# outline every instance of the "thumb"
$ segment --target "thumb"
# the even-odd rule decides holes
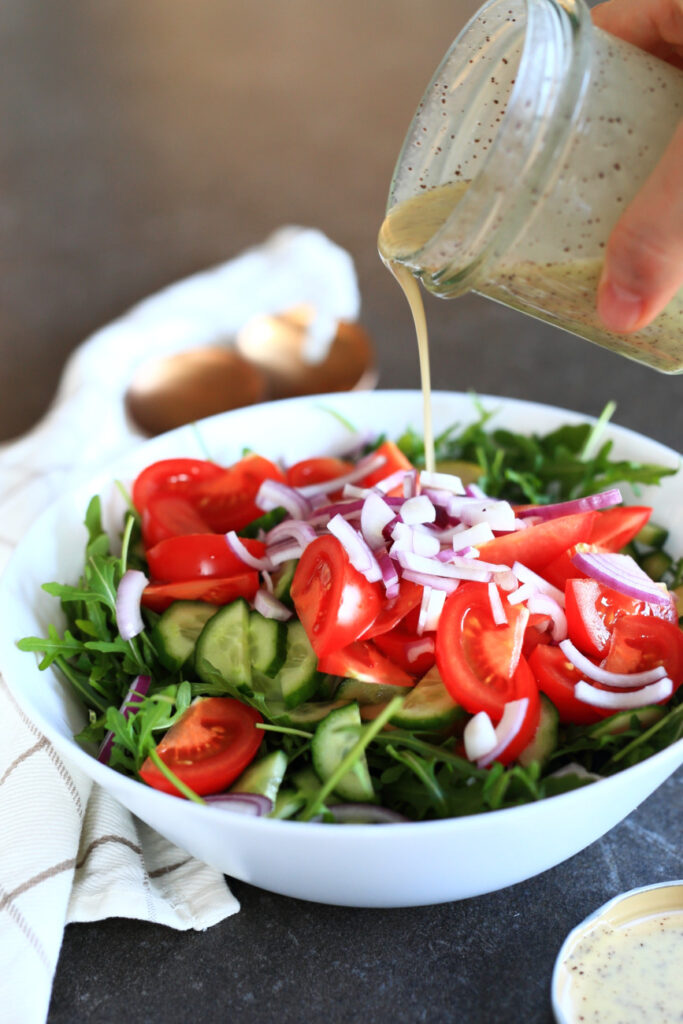
[[[598,314],[608,328],[619,333],[633,332],[647,325],[661,312],[683,284],[683,120],[657,166],[616,224],[607,243],[605,262],[598,290]]]

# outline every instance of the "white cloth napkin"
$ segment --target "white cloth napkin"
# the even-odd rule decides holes
[[[160,837],[62,758],[22,711],[0,675],[0,988],[0,1016],[6,1024],[32,1024],[45,1020],[65,924],[116,916],[142,919],[180,929],[204,929],[238,911],[239,906],[221,875]],[[278,312],[303,301],[315,304],[329,321],[357,318],[359,307],[358,287],[351,258],[316,230],[291,227],[279,230],[259,246],[222,265],[184,280],[148,299],[86,341],[69,359],[53,408],[31,433],[0,449],[0,570],[30,523],[51,500],[142,439],[125,415],[123,396],[135,368],[142,360],[229,338],[252,314]]]

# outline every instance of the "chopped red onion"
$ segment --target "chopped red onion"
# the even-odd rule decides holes
[[[304,551],[302,547],[297,541],[293,540],[279,543],[268,548],[267,552],[271,565],[271,569],[275,569],[279,566],[288,561],[299,559]]]
[[[488,523],[480,523],[476,525],[468,528],[461,528],[459,532],[454,532],[452,538],[452,545],[457,554],[463,548],[470,546],[478,547],[494,539],[494,533]]]
[[[523,584],[516,589],[507,594],[508,603],[515,605],[529,600],[534,594],[539,592],[533,583],[528,582]]]
[[[364,500],[361,510],[360,525],[363,536],[369,546],[374,550],[384,545],[384,529],[395,517],[394,509],[377,491],[371,491]]]
[[[477,760],[477,765],[481,768],[486,767],[501,755],[518,734],[526,715],[529,702],[528,698],[523,698],[506,703],[502,717],[495,730],[496,738],[496,744],[494,748]]]
[[[152,679],[147,675],[137,675],[131,684],[119,710],[126,720],[136,714],[148,691]],[[108,731],[105,735],[97,754],[97,760],[108,765],[110,760],[114,739],[114,732]]]
[[[673,691],[673,682],[669,677],[665,676],[652,683],[637,690],[616,692],[597,688],[584,681],[579,681],[574,688],[574,695],[577,700],[595,707],[616,710],[614,711],[640,708],[652,704],[656,704],[668,699]]]
[[[547,581],[522,563],[515,561],[512,566],[512,570],[520,581],[532,585],[536,590],[553,598],[561,607],[565,607],[565,597],[564,592]]]
[[[347,483],[352,484],[378,469],[386,463],[386,456],[374,453],[360,460],[352,471],[330,480],[297,488],[298,493],[306,497],[321,494],[328,494],[342,490]]]
[[[403,494],[405,499],[409,500],[417,496],[419,492],[418,485],[418,475],[416,470],[406,471],[403,481]]]
[[[489,716],[486,712],[482,711],[473,716],[467,723],[463,732],[463,738],[466,756],[471,761],[476,761],[485,756],[495,749],[497,742],[496,731]]]
[[[435,522],[436,512],[435,506],[425,494],[413,497],[405,500],[400,511],[401,518],[405,524],[410,525]]]
[[[254,596],[253,605],[254,609],[266,618],[273,619],[280,621],[288,621],[292,616],[292,611],[288,608],[268,590],[263,588],[259,588]]]
[[[205,802],[213,807],[232,812],[249,816],[266,816],[273,810],[273,802],[267,797],[260,794],[229,792],[210,795],[204,797]]]
[[[508,620],[497,585],[493,580],[488,585],[488,592],[493,620],[496,625],[502,625],[507,624]]]
[[[509,502],[487,498],[480,500],[466,497],[464,498],[454,498],[449,504],[448,513],[458,518],[467,525],[472,526],[485,522],[495,532],[509,532],[515,530],[515,514]]]
[[[458,579],[452,579],[431,574],[405,569],[402,574],[402,578],[422,586],[439,590],[449,594],[453,592],[459,585],[461,581]]]
[[[473,567],[443,563],[436,558],[430,558],[410,552],[399,550],[396,555],[398,562],[403,568],[417,572],[454,579],[459,579],[489,582],[491,578],[491,572],[474,566]]]
[[[362,499],[372,492],[372,488],[365,488],[352,484],[346,484],[342,490],[342,497],[346,499]]]
[[[141,613],[141,600],[142,594],[149,581],[142,571],[130,569],[123,574],[117,589],[115,604],[115,612],[117,627],[122,640],[129,641],[139,634],[145,628]]]
[[[545,593],[537,592],[528,598],[527,605],[529,612],[534,614],[549,615],[552,624],[551,633],[553,641],[558,644],[567,638],[567,620],[564,610],[554,598]]]
[[[420,636],[425,632],[434,632],[437,628],[447,595],[445,591],[432,587],[425,587],[422,599],[418,620],[417,632]]]
[[[376,483],[373,488],[382,493],[386,493],[399,487],[402,487],[404,478],[408,471],[404,470],[396,470],[386,477]]]
[[[578,551],[572,558],[573,564],[579,569],[594,580],[631,597],[657,604],[670,604],[672,600],[671,595],[645,573],[631,556],[622,554]]]
[[[411,664],[424,654],[430,654],[434,653],[435,647],[434,637],[423,637],[418,640],[412,640],[405,643],[405,652],[407,660]]]
[[[477,484],[473,483],[469,483],[465,488],[465,494],[470,497],[481,499],[487,498],[486,494]]]
[[[369,582],[375,582],[382,579],[382,572],[373,553],[361,534],[357,531],[340,515],[336,515],[330,521],[327,528],[340,542],[345,550],[353,567],[364,575]]]
[[[634,687],[655,682],[667,675],[666,668],[662,665],[641,672],[625,673],[612,672],[594,664],[591,660],[581,653],[569,639],[564,639],[559,645],[566,658],[584,675],[604,685],[620,688],[625,687]]]
[[[600,493],[559,503],[539,506],[531,506],[517,510],[517,516],[523,518],[530,516],[537,517],[540,521],[544,521],[566,515],[607,508],[620,504],[623,500],[620,490],[615,487]]]
[[[269,555],[261,558],[253,556],[246,546],[234,530],[225,534],[225,538],[228,545],[236,556],[246,565],[253,569],[260,571],[265,570],[269,571],[273,569],[274,565]]]
[[[438,539],[432,534],[419,531],[416,527],[412,527],[398,521],[391,532],[393,543],[391,550],[392,557],[396,557],[399,551],[408,551],[428,557],[437,557],[440,552],[440,545]]]
[[[453,493],[450,491],[441,490],[433,488],[422,488],[421,493],[428,497],[436,507],[444,510],[448,509],[450,503],[453,498]]]
[[[302,519],[308,517],[312,511],[311,502],[298,490],[278,481],[267,479],[262,482],[255,500],[257,506],[265,512],[281,507],[285,509],[293,519]]]
[[[499,588],[507,592],[514,591],[518,585],[518,580],[512,570],[504,570],[506,571],[494,573],[494,580]]]
[[[431,488],[442,491],[450,492],[451,494],[464,495],[465,493],[461,478],[453,474],[438,472],[432,472],[425,470],[421,470],[419,477],[421,488]]]
[[[316,533],[310,523],[297,519],[287,519],[273,527],[266,535],[266,542],[269,546],[285,540],[295,540],[303,550],[312,540],[316,539]]]

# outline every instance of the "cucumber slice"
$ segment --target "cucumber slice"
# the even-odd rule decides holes
[[[286,628],[284,622],[267,618],[256,611],[251,611],[249,618],[249,641],[251,664],[253,670],[271,678],[275,676],[285,661],[286,643]]]
[[[277,676],[281,689],[282,697],[287,708],[293,708],[312,697],[317,689],[320,679],[317,669],[317,658],[303,626],[297,619],[287,624],[286,648],[286,660]]]
[[[643,570],[655,581],[660,581],[671,567],[673,563],[672,559],[665,551],[653,551],[640,559],[640,564]]]
[[[313,765],[321,780],[325,782],[333,775],[342,760],[358,740],[361,723],[359,708],[356,702],[331,711],[319,724],[313,737],[311,748]],[[375,795],[364,752],[352,769],[341,778],[335,788],[335,792],[342,798],[350,801],[367,802],[375,800]]]
[[[367,682],[351,678],[345,678],[340,681],[335,694],[338,698],[347,701],[356,701],[361,705],[385,704],[396,695],[403,695],[410,692],[410,688],[391,684]]]
[[[449,727],[465,715],[464,709],[454,701],[443,682],[435,665],[417,684],[413,689],[409,691],[401,708],[391,719],[391,725],[416,731],[440,731]]]
[[[558,739],[559,717],[557,709],[545,695],[541,693],[540,697],[541,703],[540,720],[533,738],[516,759],[523,767],[527,767],[534,761],[545,764],[557,746]]]
[[[261,794],[275,803],[288,763],[287,755],[281,750],[276,750],[248,766],[231,788],[229,792]]]
[[[152,630],[152,640],[160,659],[166,668],[172,671],[180,669],[194,652],[196,642],[206,623],[218,610],[218,606],[200,601],[176,601],[166,609]]]
[[[626,711],[619,712],[590,727],[589,732],[594,738],[605,735],[616,735],[631,728],[634,715],[643,730],[659,721],[666,713],[664,708],[654,705]]]
[[[293,789],[281,789],[278,793],[270,817],[280,819],[291,819],[300,810],[304,807],[306,800],[300,793]]]
[[[195,667],[200,678],[205,682],[222,687],[227,691],[231,689],[246,691],[251,690],[252,678],[250,655],[249,628],[250,609],[246,601],[241,598],[220,609],[206,624],[197,641],[195,652]]]
[[[662,548],[668,538],[668,530],[653,523],[647,522],[636,535],[633,542],[640,548],[653,549],[658,549]]]
[[[285,713],[284,717],[291,726],[298,726],[315,725],[324,719],[331,711],[344,706],[346,702],[342,701],[328,701],[324,702],[305,702]]]
[[[294,559],[283,563],[279,570],[277,577],[274,580],[273,592],[275,597],[279,599],[286,606],[292,608],[293,604],[290,591],[292,582],[298,561]]]

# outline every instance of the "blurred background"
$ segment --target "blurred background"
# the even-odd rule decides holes
[[[353,255],[362,295],[361,319],[375,340],[381,387],[417,385],[417,357],[407,305],[377,256],[376,241],[395,159],[416,105],[446,47],[478,5],[470,0],[275,0],[261,5],[245,0],[164,0],[46,3],[42,0],[4,0],[0,13],[0,354],[3,386],[0,404],[0,441],[23,432],[39,419],[52,399],[66,358],[90,333],[163,285],[234,256],[286,223],[317,227]],[[618,402],[616,420],[678,447],[683,418],[677,402],[680,383],[472,295],[449,303],[428,297],[435,387],[532,398],[596,414],[610,398]]]

